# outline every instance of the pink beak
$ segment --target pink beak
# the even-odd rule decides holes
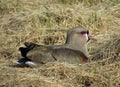
[[[97,41],[97,39],[90,35],[88,35],[88,41],[91,40]]]

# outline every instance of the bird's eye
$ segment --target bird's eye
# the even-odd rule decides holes
[[[81,35],[88,34],[89,34],[89,31],[84,31],[80,32]]]
[[[83,31],[79,33],[82,35],[88,33],[84,31]]]

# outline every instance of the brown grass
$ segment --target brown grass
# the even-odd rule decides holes
[[[119,87],[120,85],[120,37],[120,4],[119,0],[53,0],[13,0],[1,0],[0,3],[0,47],[1,45],[0,52],[0,86],[3,87]],[[89,29],[91,34],[93,34],[98,42],[90,41],[88,45],[88,49],[90,53],[91,62],[86,64],[82,64],[77,66],[70,64],[54,62],[55,63],[48,63],[40,67],[36,68],[23,68],[13,67],[13,61],[19,57],[20,55],[18,51],[18,47],[23,46],[23,43],[27,41],[32,42],[39,44],[51,45],[56,44],[60,44],[64,43],[66,36],[66,31],[70,28],[79,25],[81,25]]]

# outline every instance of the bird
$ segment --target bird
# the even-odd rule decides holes
[[[49,62],[56,62],[54,61],[62,62],[66,62],[66,63],[79,65],[79,64],[88,62],[89,61],[88,54],[87,46],[87,42],[92,39],[92,40],[96,40],[96,39],[89,35],[89,31],[85,28],[81,26],[76,26],[78,27],[74,27],[68,30],[67,33],[66,40],[64,44],[60,45],[51,45],[49,46],[36,44],[31,42],[26,42],[24,43],[25,47],[20,47],[19,50],[21,53],[22,58],[17,59],[16,63],[21,66],[26,66],[33,67],[40,66]]]

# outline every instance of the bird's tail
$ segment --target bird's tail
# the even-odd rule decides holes
[[[19,50],[20,51],[22,56],[25,57],[26,57],[26,54],[36,46],[38,45],[30,42],[26,42],[24,43],[25,47],[20,47]]]
[[[27,55],[26,57],[27,53],[35,47],[39,45],[29,42],[26,42],[24,43],[25,47],[20,47],[19,50],[21,53],[22,58],[18,58],[17,60],[13,61],[15,65],[17,65],[19,67],[28,67],[28,66],[32,67],[36,66],[36,63],[30,59],[28,57],[27,59]]]

